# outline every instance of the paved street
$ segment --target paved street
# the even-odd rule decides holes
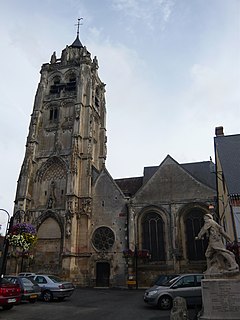
[[[130,290],[108,289],[82,289],[78,288],[71,297],[62,302],[57,302],[46,303],[39,301],[34,304],[24,303],[15,307],[11,310],[7,311],[0,310],[0,320],[74,320],[78,319],[91,320],[163,320],[170,320],[170,311],[163,311],[148,306],[144,303],[142,298],[144,290]],[[195,310],[191,308],[189,320],[193,320],[194,316]]]

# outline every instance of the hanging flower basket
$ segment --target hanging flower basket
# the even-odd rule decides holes
[[[149,259],[151,256],[149,250],[144,249],[142,250],[137,250],[133,251],[130,249],[125,249],[123,252],[123,257],[126,258],[131,258],[136,257],[140,258]]]
[[[134,257],[135,253],[135,252],[130,249],[125,249],[123,252],[123,257],[125,258],[129,258]]]
[[[20,248],[22,253],[23,254],[27,254],[32,247],[33,247],[37,240],[36,232],[36,228],[33,225],[25,223],[18,223],[11,228],[10,232],[7,237],[9,244],[15,248]]]
[[[137,253],[138,257],[140,258],[149,259],[151,256],[149,250],[143,249],[144,250],[139,250]]]

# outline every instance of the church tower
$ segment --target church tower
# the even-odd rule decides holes
[[[98,62],[96,56],[92,59],[90,54],[82,44],[79,38],[79,22],[78,24],[77,37],[73,43],[62,50],[61,57],[57,59],[56,52],[52,54],[50,62],[42,65],[40,82],[36,93],[26,145],[26,151],[18,182],[15,203],[14,215],[15,223],[20,222],[32,223],[38,230],[38,237],[32,269],[37,268],[37,272],[52,272],[68,277],[73,278],[80,268],[86,272],[89,252],[88,232],[92,213],[92,187],[95,177],[105,168],[106,152],[106,126],[105,85],[98,76]]]

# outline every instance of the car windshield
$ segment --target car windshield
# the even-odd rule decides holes
[[[11,282],[5,278],[0,278],[0,283],[3,284],[8,284]]]
[[[54,276],[50,275],[52,276],[48,276],[52,281],[56,283],[63,282],[63,280],[58,277]]]
[[[161,285],[164,286],[168,287],[172,285],[179,277],[180,276],[176,276],[175,278],[168,280]]]
[[[22,277],[21,278],[24,285],[28,285],[32,286],[33,284],[33,282],[30,278]]]
[[[153,284],[156,285],[160,286],[164,285],[164,284],[172,279],[177,277],[177,275],[162,275],[158,277]]]
[[[3,279],[5,279],[9,282],[16,284],[18,283],[18,279],[15,277],[6,277]]]

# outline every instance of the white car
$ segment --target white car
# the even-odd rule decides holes
[[[54,275],[38,274],[37,275],[30,277],[35,280],[40,287],[41,289],[41,298],[46,302],[52,301],[52,300],[56,298],[60,301],[67,297],[70,297],[73,293],[75,289],[75,287],[71,282],[65,281]]]
[[[17,275],[19,276],[26,277],[31,276],[35,276],[35,273],[27,272],[22,272]]]

